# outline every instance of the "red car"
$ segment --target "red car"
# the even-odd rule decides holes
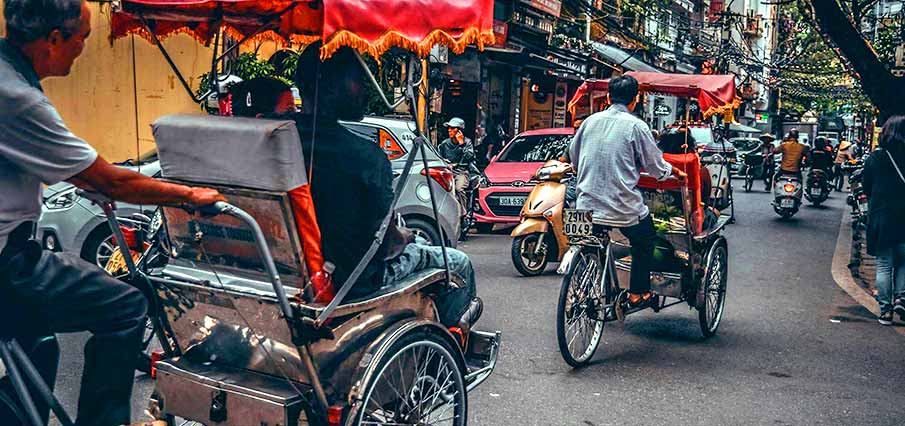
[[[484,172],[486,179],[479,190],[479,197],[475,215],[479,230],[487,230],[495,224],[510,223],[518,223],[521,210],[535,183],[534,174],[546,161],[560,157],[571,143],[574,133],[573,128],[551,128],[524,132],[516,136],[489,164]]]

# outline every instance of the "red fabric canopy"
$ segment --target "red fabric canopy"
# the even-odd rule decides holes
[[[161,38],[177,33],[187,33],[203,43],[209,43],[221,26],[228,33],[237,38],[249,36],[272,39],[284,43],[290,41],[305,44],[320,40],[324,42],[322,56],[328,56],[341,46],[348,46],[377,57],[392,47],[401,47],[415,52],[422,56],[427,55],[434,44],[444,44],[459,54],[471,43],[480,47],[493,42],[493,0],[123,0],[120,7],[112,15],[112,37],[116,38],[131,34],[137,34],[151,40],[151,32]]]
[[[642,72],[630,72],[626,74],[637,79],[640,85],[639,90],[644,92],[664,94],[682,97],[690,97],[697,98],[700,109],[705,117],[718,113],[722,114],[730,112],[741,104],[736,94],[735,75],[697,75]],[[608,90],[609,80],[589,80],[579,87],[569,104],[570,111],[574,109],[591,92]]]

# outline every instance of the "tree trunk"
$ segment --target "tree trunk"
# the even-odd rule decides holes
[[[896,77],[888,71],[871,46],[863,37],[836,0],[810,0],[819,29],[830,43],[836,46],[855,72],[860,80],[864,92],[872,102],[881,112],[881,117],[905,114],[905,102],[901,101],[901,90],[905,82],[905,78]]]

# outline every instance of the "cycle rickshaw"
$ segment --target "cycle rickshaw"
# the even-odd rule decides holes
[[[570,240],[570,248],[558,270],[564,274],[557,310],[557,334],[560,351],[565,361],[573,367],[586,366],[592,359],[601,340],[606,323],[623,320],[627,315],[649,308],[655,311],[683,303],[697,309],[701,331],[705,338],[716,334],[723,314],[727,284],[729,255],[727,242],[721,233],[731,220],[731,214],[710,215],[700,203],[709,195],[701,193],[702,172],[700,160],[695,153],[683,154],[664,154],[664,158],[674,166],[686,172],[689,178],[681,180],[672,177],[662,182],[643,174],[639,186],[653,217],[658,234],[651,276],[651,287],[656,297],[651,304],[631,309],[624,303],[632,262],[627,239],[615,230],[593,223],[591,211],[565,210],[564,215],[564,229]],[[717,112],[728,113],[736,106],[733,76],[655,76],[647,79],[648,73],[631,73],[638,78],[641,90],[697,98],[707,118]],[[591,95],[593,110],[602,106],[597,100],[607,87],[607,81],[593,81],[583,84],[570,105],[585,101],[584,96]]]
[[[426,270],[364,299],[352,300],[346,295],[379,246],[394,215],[390,212],[373,238],[373,244],[345,283],[336,283],[336,295],[330,301],[314,301],[315,271],[325,271],[300,139],[294,122],[199,115],[172,115],[157,120],[152,126],[165,180],[217,188],[229,201],[195,211],[163,205],[163,225],[167,231],[166,262],[146,268],[124,255],[129,280],[150,283],[153,301],[150,315],[164,351],[153,356],[151,374],[156,384],[148,412],[174,426],[177,418],[212,426],[381,425],[467,425],[468,392],[492,375],[500,346],[500,332],[450,330],[439,322],[433,295],[464,282],[446,269]],[[200,102],[217,90],[220,61],[245,41],[260,38],[301,43],[322,42],[321,57],[326,58],[343,45],[377,57],[392,48],[413,52],[405,63],[406,97],[387,104],[408,102],[412,111],[418,111],[427,78],[424,57],[435,44],[444,44],[455,52],[492,40],[493,0],[277,0],[127,0],[115,3],[112,19],[113,38],[135,33],[155,43],[191,95],[192,91],[158,38],[183,32],[213,46],[211,91],[194,99]],[[420,126],[404,170],[395,184],[396,201],[417,156],[427,166],[424,129]],[[38,395],[49,402],[63,425],[73,424],[44,385]],[[119,247],[129,247],[108,203],[103,203]],[[240,41],[220,52],[222,34],[228,34]],[[35,411],[23,386],[20,397]],[[25,377],[37,381],[27,364]]]

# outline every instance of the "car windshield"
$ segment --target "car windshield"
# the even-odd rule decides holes
[[[511,142],[497,160],[499,162],[545,162],[562,155],[572,140],[572,135],[566,134],[548,134],[546,135],[541,135],[519,136]]]
[[[713,135],[711,129],[708,127],[690,127],[691,135],[695,141],[697,145],[707,145],[713,142]]]
[[[747,151],[755,149],[760,145],[760,141],[756,139],[742,138],[736,138],[729,141],[738,149],[742,151]]]

